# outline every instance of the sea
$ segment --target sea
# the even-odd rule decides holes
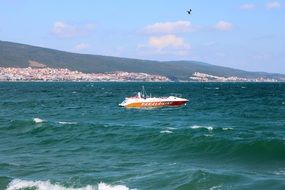
[[[230,189],[255,190],[285,190],[285,83],[181,83],[105,82],[101,83],[79,82],[1,82],[0,87],[0,190],[127,190],[131,189],[142,190],[226,190]],[[185,106],[172,108],[146,109],[128,109],[117,106],[126,98],[141,90],[142,86],[153,96],[168,96],[175,93],[190,100]]]

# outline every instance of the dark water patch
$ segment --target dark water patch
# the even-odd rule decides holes
[[[233,189],[234,184],[237,183],[244,183],[244,181],[248,181],[249,180],[245,177],[240,175],[232,175],[220,173],[215,173],[207,171],[202,170],[198,170],[189,175],[187,180],[177,187],[176,189],[182,190],[183,189],[191,189],[195,190],[195,189],[199,190],[202,189]]]
[[[6,130],[10,133],[16,135],[21,135],[26,133],[29,134],[33,135],[35,134],[42,133],[42,132],[50,130],[54,125],[48,121],[37,118],[33,118],[35,119],[21,120],[12,120]]]
[[[278,139],[256,139],[232,140],[225,138],[218,138],[214,136],[199,136],[197,137],[189,135],[180,135],[172,134],[162,139],[158,139],[155,145],[159,146],[161,148],[174,151],[173,155],[179,156],[184,155],[183,157],[192,156],[199,158],[204,157],[211,157],[220,159],[222,158],[226,160],[236,159],[243,162],[249,161],[261,164],[262,163],[267,163],[278,162],[282,163],[285,158],[285,141]]]

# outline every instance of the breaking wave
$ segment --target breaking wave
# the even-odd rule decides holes
[[[64,125],[75,125],[79,123],[76,122],[68,122],[64,121],[60,121],[57,123]]]
[[[193,129],[202,129],[200,128],[205,129],[209,130],[207,131],[212,131],[213,129],[213,127],[209,126],[203,126],[195,125],[190,127]]]
[[[9,183],[7,189],[5,190],[18,190],[31,189],[42,190],[129,190],[129,188],[123,185],[111,185],[101,182],[97,185],[93,186],[94,185],[88,185],[84,187],[77,188],[71,187],[66,187],[62,185],[58,184],[54,184],[49,181],[33,181],[17,179],[14,179]]]
[[[33,118],[33,121],[36,123],[43,123],[45,121],[39,118]]]
[[[168,130],[164,130],[160,131],[160,133],[164,134],[162,133],[167,134],[174,133],[172,131]]]

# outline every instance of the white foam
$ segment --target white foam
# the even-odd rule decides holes
[[[164,130],[159,132],[162,133],[163,135],[163,133],[167,134],[174,133],[172,131],[168,130]]]
[[[209,189],[210,190],[222,189],[221,188],[223,187],[220,185],[216,186],[214,186]]]
[[[233,130],[233,128],[223,128],[221,129],[226,131],[227,130]]]
[[[33,118],[33,121],[36,123],[41,123],[45,121],[39,118]]]
[[[213,127],[209,126],[201,126],[195,125],[190,127],[193,129],[198,129],[203,128],[208,130],[211,131],[213,130]]]
[[[53,184],[49,181],[31,181],[18,179],[14,179],[9,183],[7,189],[5,190],[21,190],[27,188],[34,188],[37,190],[129,190],[129,188],[123,185],[116,185],[114,186],[106,184],[102,182],[101,181],[98,185],[98,189],[96,186],[88,185],[84,187],[79,188],[65,187],[61,185],[57,184]]]
[[[172,130],[176,130],[177,128],[172,127],[168,127],[165,129]]]
[[[59,124],[66,125],[75,125],[79,123],[75,122],[71,122],[62,121],[58,122]]]
[[[279,170],[281,171],[278,171],[272,172],[276,175],[280,175],[285,176],[285,170]]]
[[[101,182],[101,183],[98,184],[98,190],[129,190],[129,188],[123,185],[120,185],[112,186]]]
[[[221,88],[217,87],[205,87],[205,89],[216,89],[217,90]]]

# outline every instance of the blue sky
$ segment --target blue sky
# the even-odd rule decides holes
[[[146,0],[142,1],[126,0],[106,0],[102,1],[90,0],[50,0],[46,1],[32,0],[0,0],[0,40],[22,43],[73,52],[145,59],[158,60],[193,60],[205,62],[212,64],[242,69],[252,71],[260,71],[285,73],[285,2],[281,0],[255,0],[249,1],[239,0],[233,1],[219,0],[215,1],[205,0],[198,1],[186,0],[175,1],[171,0]],[[192,8],[192,16],[185,13],[188,8]]]

